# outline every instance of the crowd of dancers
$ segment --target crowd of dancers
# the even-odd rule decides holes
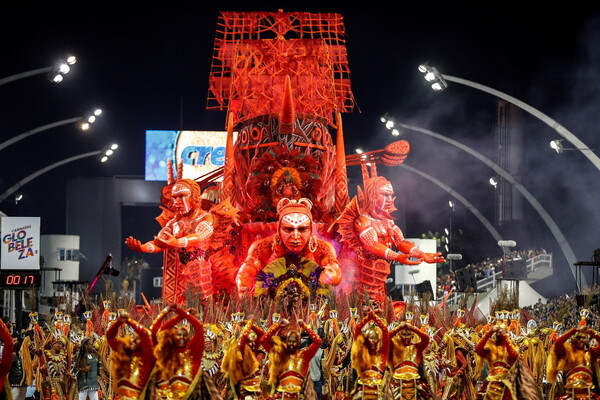
[[[409,304],[391,301],[383,305],[358,306],[322,299],[293,310],[234,312],[227,317],[208,305],[197,309],[170,304],[159,311],[153,307],[114,309],[108,300],[84,313],[82,321],[58,310],[42,328],[36,313],[30,314],[30,326],[17,334],[4,324],[0,325],[0,337],[3,345],[0,369],[4,397],[22,400],[32,388],[36,398],[53,400],[216,399],[420,399],[469,400],[598,398],[596,363],[600,350],[600,334],[588,323],[590,309],[581,308],[579,322],[574,326],[563,326],[560,321],[539,325],[522,309],[496,310],[486,318],[477,317],[476,306],[452,311],[444,305]]]

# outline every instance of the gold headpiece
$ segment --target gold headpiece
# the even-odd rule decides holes
[[[372,334],[376,334],[377,335],[377,339],[380,340],[382,335],[381,328],[373,321],[371,321],[365,325],[362,330],[362,333],[366,336],[368,336]]]
[[[231,316],[232,322],[240,322],[242,321],[244,317],[244,313],[242,312],[234,312],[236,313],[232,313]]]
[[[37,323],[38,321],[38,312],[32,312],[28,314],[30,315],[29,316],[31,323]]]

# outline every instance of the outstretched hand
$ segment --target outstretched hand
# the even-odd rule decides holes
[[[332,286],[338,285],[341,281],[341,270],[335,265],[324,265],[318,280],[323,284],[328,285],[334,285]]]
[[[177,238],[170,233],[168,232],[163,232],[160,237],[156,236],[155,235],[154,242],[158,247],[165,249],[178,247],[178,242]]]
[[[443,263],[447,260],[442,256],[440,252],[436,253],[428,253],[424,252],[422,256],[422,260],[427,263]]]
[[[398,254],[398,256],[396,259],[396,261],[406,265],[417,265],[421,263],[423,261],[419,260],[415,260],[411,259],[411,256],[406,254]]]
[[[131,236],[129,236],[125,241],[126,244],[131,250],[139,252],[143,252],[142,245],[141,241],[140,241],[136,239]]]

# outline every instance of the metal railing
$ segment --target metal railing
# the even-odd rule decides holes
[[[552,268],[552,254],[540,254],[526,260],[526,264],[527,274],[531,273],[543,268]],[[492,290],[496,287],[498,281],[502,279],[503,271],[499,271],[487,277],[477,280],[477,291],[486,293]],[[448,304],[455,304],[461,296],[461,293],[453,292],[448,299]]]

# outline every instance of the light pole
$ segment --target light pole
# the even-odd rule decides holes
[[[483,225],[496,241],[501,240],[501,236],[500,234],[489,220],[471,203],[467,199],[452,188],[441,181],[417,169],[406,164],[400,164],[399,167],[406,169],[428,180],[447,192],[464,205]]]
[[[502,279],[506,279],[507,275],[508,263],[508,258],[512,252],[510,249],[516,246],[516,242],[513,240],[499,240],[497,245],[502,248],[503,252],[502,273]],[[519,288],[520,284],[519,280],[513,280],[514,287],[513,288],[516,294],[516,298],[519,299]],[[519,304],[516,305],[519,306]]]
[[[85,131],[89,130],[90,126],[95,122],[97,118],[102,112],[101,108],[97,108],[92,111],[87,113],[82,117],[76,117],[67,119],[44,125],[22,133],[11,138],[1,143],[0,144],[0,151],[9,146],[34,134],[48,130],[57,127],[73,123],[77,123],[77,126],[80,130]]]
[[[109,156],[113,154],[118,147],[118,144],[113,144],[103,148],[103,149],[74,156],[55,163],[41,169],[23,179],[12,186],[0,195],[0,203],[1,203],[12,194],[20,188],[34,179],[47,172],[58,167],[77,160],[87,157],[98,156],[99,161],[106,162]]]
[[[48,74],[48,79],[55,83],[60,83],[64,79],[64,75],[68,74],[77,60],[75,56],[69,56],[64,59],[61,59],[51,66],[35,69],[20,73],[0,79],[0,86],[21,79],[28,77],[46,73]]]
[[[509,173],[500,166],[480,153],[469,147],[461,143],[429,130],[422,128],[397,122],[388,116],[385,116],[380,119],[390,130],[394,129],[399,133],[398,128],[402,128],[425,134],[434,137],[459,148],[476,158],[491,168],[500,176],[511,183],[515,189],[517,189],[537,212],[548,227],[556,240],[568,262],[574,278],[577,280],[577,275],[573,264],[578,261],[571,247],[555,222],[533,195]]]
[[[432,83],[432,89],[439,91],[446,89],[449,81],[461,84],[486,92],[511,103],[531,114],[555,130],[558,134],[571,143],[585,156],[600,170],[600,158],[584,143],[571,132],[559,123],[548,116],[539,110],[507,94],[487,86],[457,77],[442,74],[434,67],[427,64],[422,64],[417,69],[424,74],[425,80]]]

